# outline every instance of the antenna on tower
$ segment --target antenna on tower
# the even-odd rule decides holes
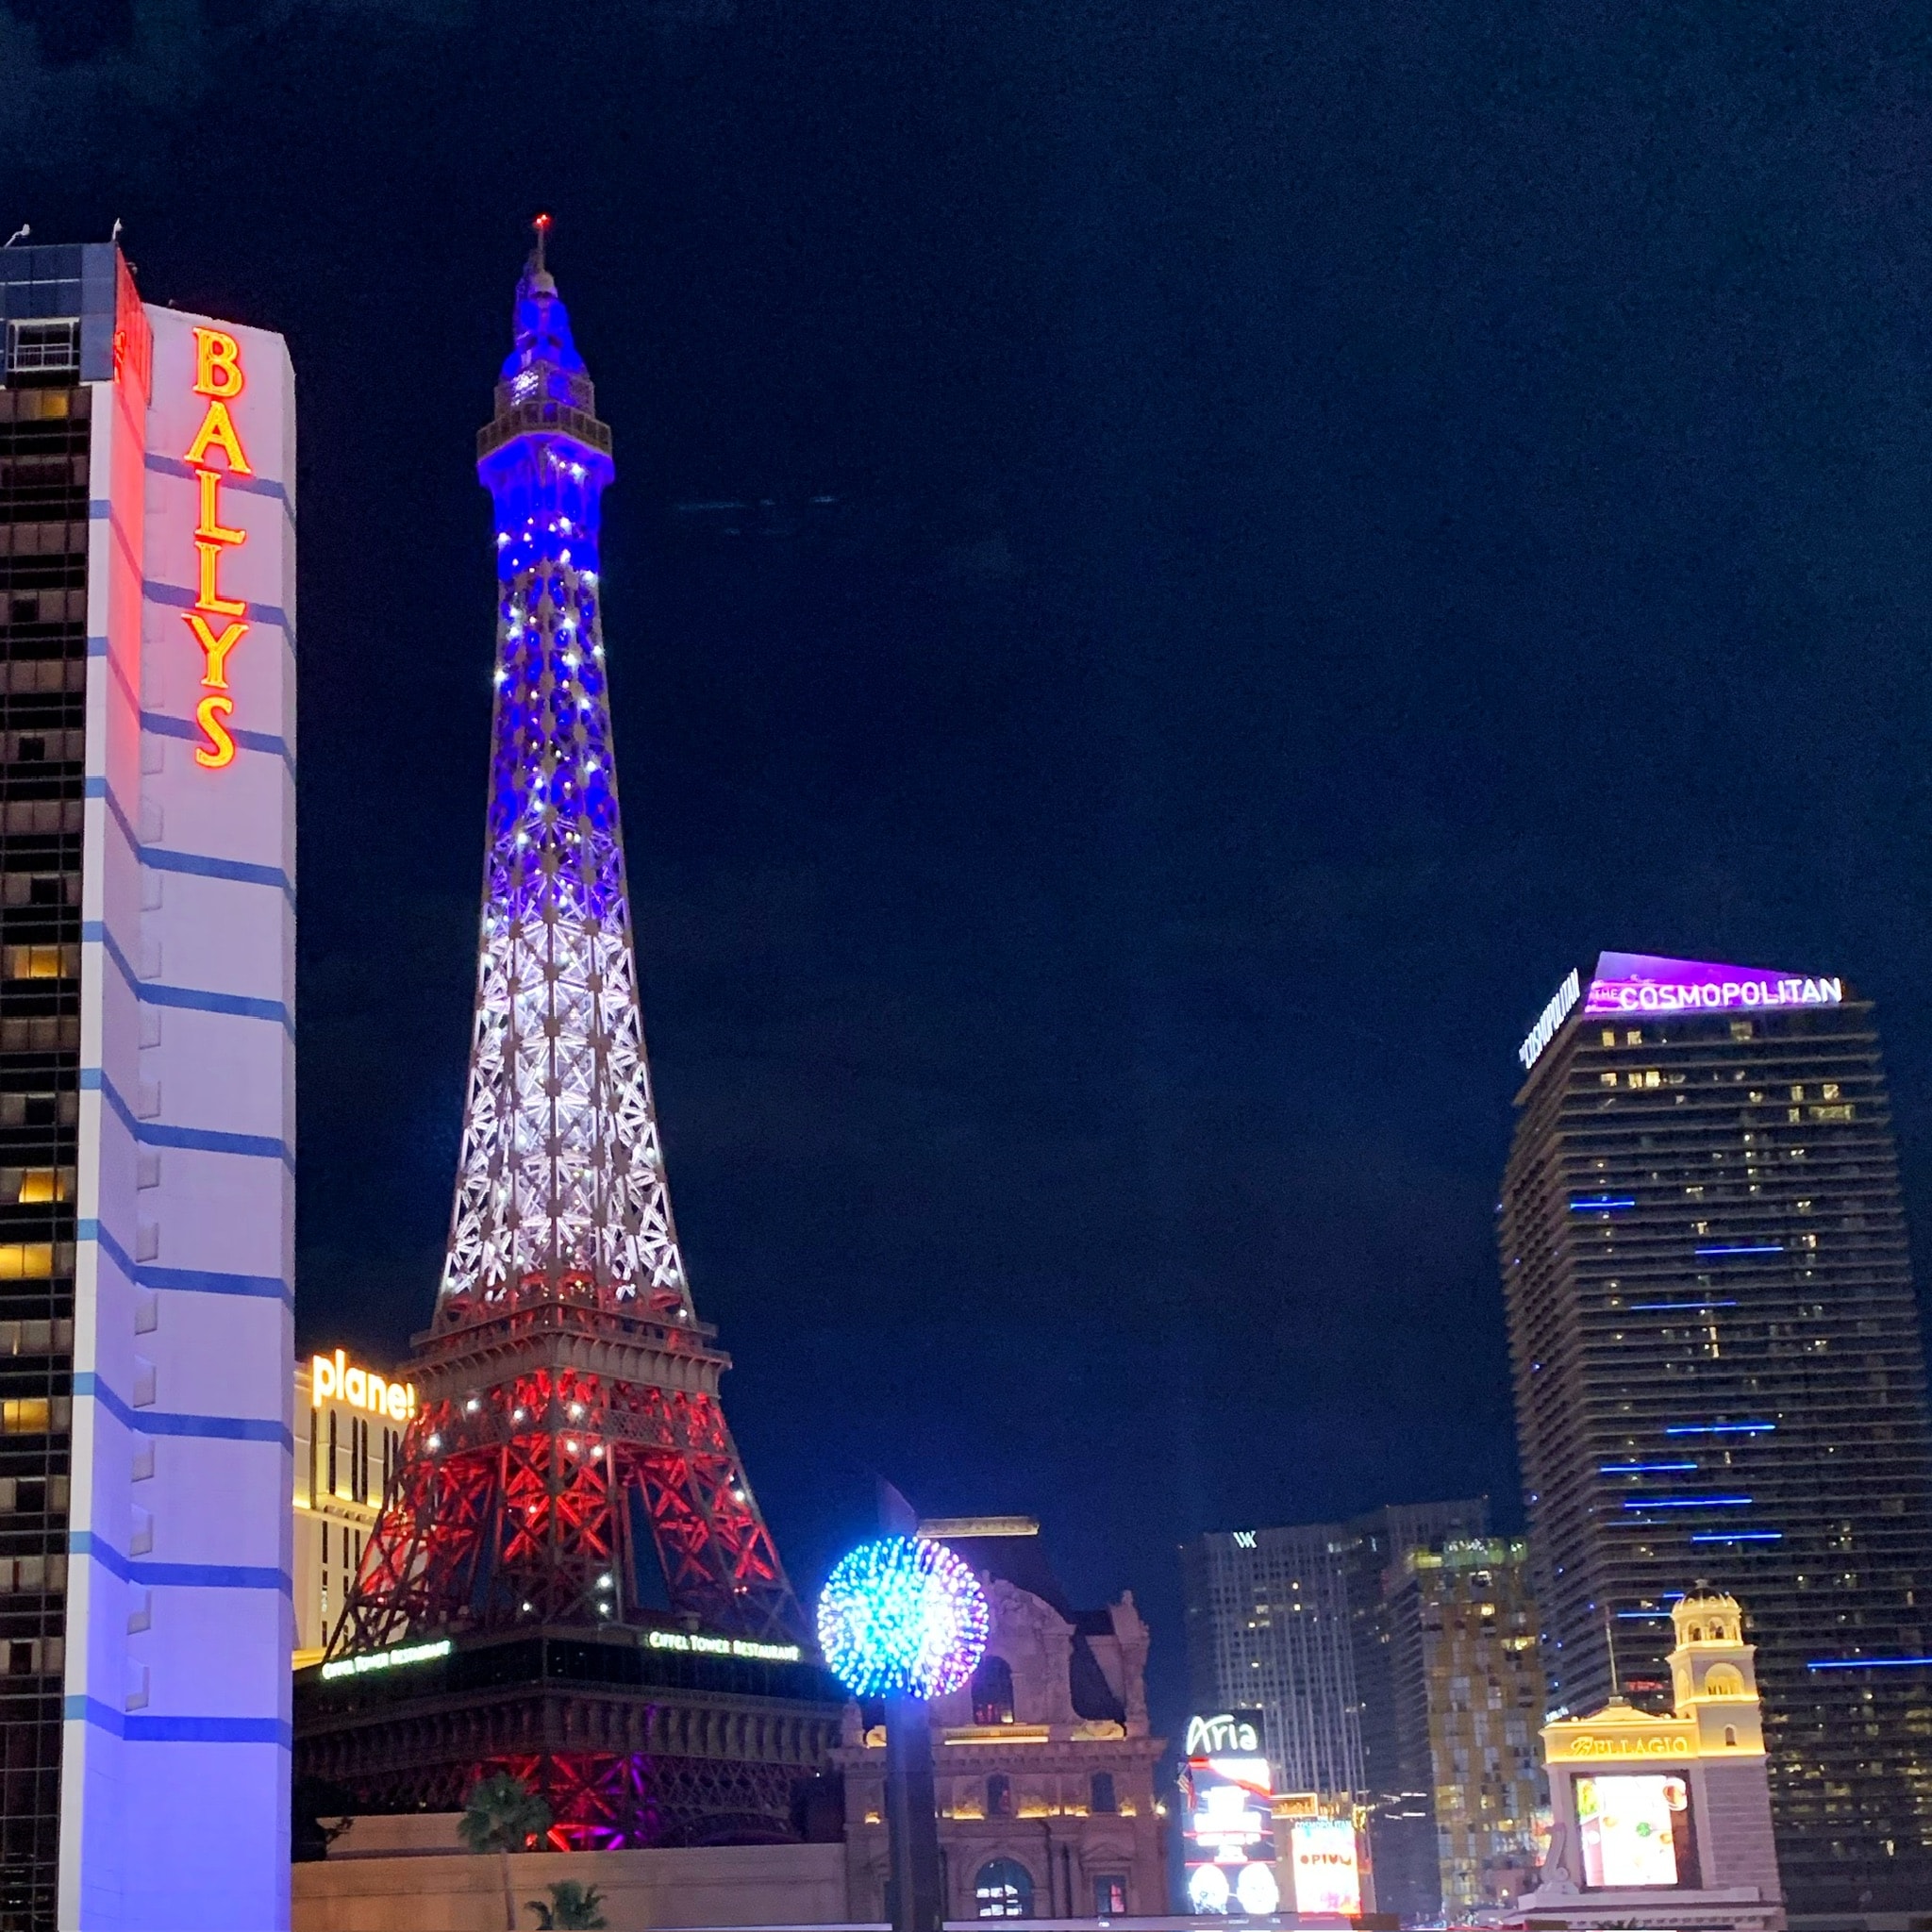
[[[545,244],[548,232],[552,225],[552,217],[546,212],[538,214],[532,225],[536,236],[535,267],[539,275],[546,274],[545,258]]]

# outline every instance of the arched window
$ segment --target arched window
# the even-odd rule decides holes
[[[1091,1774],[1090,1811],[1095,1814],[1113,1814],[1118,1810],[1113,1774],[1108,1772],[1097,1772]]]
[[[974,1914],[979,1918],[1024,1918],[1033,1916],[1034,1884],[1026,1868],[1012,1858],[999,1857],[989,1861],[980,1868],[974,1881]]]
[[[1012,1799],[1010,1780],[1006,1774],[994,1774],[987,1778],[986,1816],[990,1818],[1012,1816]]]
[[[1738,1743],[1738,1735],[1736,1727],[1726,1725],[1724,1732],[1724,1742],[1726,1747],[1735,1748]]]
[[[1006,1660],[992,1654],[987,1654],[972,1674],[971,1689],[974,1724],[980,1726],[1014,1723],[1014,1694],[1011,1670]]]
[[[1690,1629],[1689,1634],[1690,1641],[1695,1642],[1703,1641],[1704,1634],[1703,1627],[1698,1624],[1692,1624]]]
[[[1741,1697],[1746,1694],[1742,1674],[1737,1668],[1727,1665],[1720,1664],[1711,1666],[1705,1674],[1704,1694],[1713,1697]]]

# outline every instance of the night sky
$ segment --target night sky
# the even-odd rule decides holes
[[[104,239],[117,216],[146,296],[285,331],[301,402],[300,1341],[394,1357],[427,1322],[449,1211],[474,981],[492,639],[491,523],[472,466],[534,212],[556,216],[552,259],[617,443],[604,560],[609,658],[644,1001],[674,1196],[698,1307],[737,1357],[726,1407],[794,1579],[814,1590],[887,1473],[928,1511],[1035,1510],[1079,1598],[1134,1589],[1156,1627],[1157,1716],[1177,1722],[1182,1686],[1177,1541],[1187,1534],[1485,1490],[1520,1521],[1492,1220],[1522,1035],[1566,971],[1609,947],[1840,974],[1881,1003],[1921,1261],[1932,1225],[1927,540],[1932,506],[1932,45],[1913,7],[1538,4],[1531,0],[691,0],[514,8],[492,0],[0,0],[0,220],[45,242]]]

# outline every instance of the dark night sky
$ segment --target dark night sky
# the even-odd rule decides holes
[[[472,991],[491,643],[491,522],[471,468],[532,212],[556,213],[555,263],[618,445],[606,549],[608,639],[646,1010],[676,1208],[699,1306],[738,1357],[727,1405],[766,1508],[802,1587],[864,1525],[875,1470],[933,1510],[1036,1509],[1076,1593],[1135,1589],[1155,1623],[1161,1715],[1180,1705],[1177,1540],[1191,1531],[1486,1489],[1516,1519],[1505,1351],[1491,1231],[1520,1036],[1565,971],[1608,946],[1841,973],[1882,1003],[1920,1248],[1932,1217],[1932,924],[1926,916],[1932,51],[1920,9],[1806,0],[1635,8],[1515,0],[736,0],[514,8],[490,1],[0,0],[0,219],[46,241],[101,239],[118,215],[147,295],[286,331],[301,395],[301,1341],[395,1354],[426,1320],[448,1212]],[[791,533],[724,538],[678,503],[837,496]]]

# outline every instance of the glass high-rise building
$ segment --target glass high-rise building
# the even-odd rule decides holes
[[[1794,1910],[1923,1907],[1932,1892],[1932,1435],[1888,1100],[1872,1006],[1838,979],[1606,953],[1589,982],[1571,974],[1519,1050],[1525,1071],[1498,1222],[1522,1459],[1551,1710],[1581,1715],[1615,1694],[1667,1705],[1671,1603],[1706,1578],[1748,1603],[1764,1706],[1779,1857]]]
[[[1480,1499],[1386,1507],[1344,1523],[1208,1533],[1182,1545],[1190,1690],[1195,1715],[1240,1709],[1259,1710],[1276,1791],[1313,1792],[1329,1801],[1349,1797],[1372,1811],[1399,1789],[1397,1718],[1391,1662],[1392,1629],[1384,1608],[1384,1581],[1411,1551],[1457,1536],[1481,1536],[1488,1528],[1488,1503]]]

